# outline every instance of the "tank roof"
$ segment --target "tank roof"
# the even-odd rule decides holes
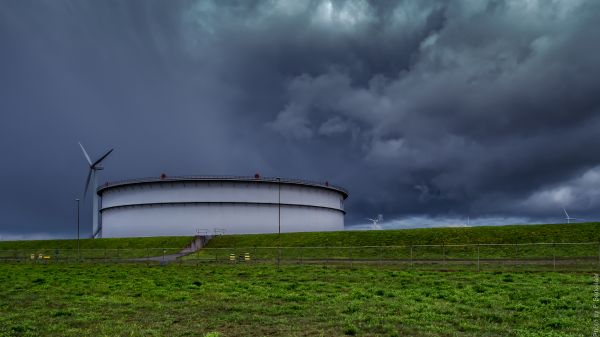
[[[244,182],[252,182],[279,183],[297,185],[310,186],[323,188],[339,192],[343,195],[344,199],[348,197],[348,191],[342,187],[330,184],[327,182],[321,182],[299,179],[279,178],[275,177],[245,176],[202,175],[182,176],[165,176],[164,175],[157,177],[151,177],[130,179],[118,181],[107,182],[99,186],[96,192],[99,194],[104,190],[116,187],[150,183],[173,182],[202,181],[221,181]]]

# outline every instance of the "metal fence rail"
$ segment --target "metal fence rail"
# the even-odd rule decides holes
[[[129,262],[134,263],[163,263],[174,262],[182,264],[219,263],[235,263],[310,264],[386,265],[427,268],[488,270],[502,268],[534,269],[547,268],[554,270],[596,270],[600,268],[600,242],[572,243],[558,243],[472,244],[411,245],[393,246],[328,246],[306,247],[244,247],[204,248],[190,254],[182,254],[180,248],[108,249],[28,249],[0,250],[0,262],[60,263],[83,262],[117,263]]]
[[[80,261],[89,262],[133,262],[150,258],[158,259],[163,258],[167,259],[171,256],[179,253],[182,248],[145,248],[141,249],[137,248],[131,249],[114,248],[96,249],[69,249],[57,248],[55,249],[22,249],[0,250],[0,261],[9,262],[13,261],[20,262],[28,261],[37,262],[76,262]]]

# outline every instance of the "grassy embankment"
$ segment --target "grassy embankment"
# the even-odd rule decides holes
[[[188,257],[203,259],[226,259],[230,253],[239,254],[249,253],[259,259],[271,259],[281,254],[281,259],[323,259],[327,258],[350,259],[410,259],[412,254],[413,259],[472,259],[477,257],[477,250],[481,259],[548,258],[599,257],[600,223],[575,224],[525,225],[458,228],[437,228],[373,231],[317,232],[299,233],[241,235],[229,235],[217,237],[211,240],[206,249]],[[555,245],[528,244],[530,243],[559,243]],[[565,243],[589,243],[593,244],[567,244]],[[485,246],[485,244],[499,244],[492,246]],[[469,246],[455,246],[466,244]]]
[[[579,224],[498,226],[459,228],[435,228],[377,231],[353,231],[242,235],[229,235],[217,237],[210,241],[207,248],[191,255],[185,259],[228,260],[230,254],[241,255],[249,252],[254,260],[274,259],[279,256],[282,260],[349,259],[357,260],[364,259],[392,260],[407,259],[476,259],[478,254],[481,259],[559,259],[586,258],[590,260],[599,255],[600,223]],[[154,256],[176,253],[192,241],[192,237],[157,237],[153,238],[140,238],[81,240],[82,255],[84,259],[115,259]],[[29,258],[30,254],[50,255],[54,259],[72,259],[76,257],[77,240],[41,240],[37,241],[24,241],[0,242],[0,258]],[[543,245],[530,243],[559,243],[556,245]],[[591,243],[593,244],[566,244],[566,243]],[[485,246],[485,244],[499,244],[495,246]]]
[[[307,232],[303,233],[266,234],[246,235],[227,235],[218,237],[211,241],[208,246],[212,248],[239,246],[238,247],[316,246],[388,246],[411,245],[444,244],[466,244],[505,243],[509,244],[520,243],[551,242],[600,242],[600,223],[581,223],[575,224],[519,225],[446,228],[430,228],[372,231]]]
[[[205,336],[211,332],[211,336],[397,336],[588,336],[593,327],[593,275],[584,273],[491,273],[399,271],[389,267],[284,266],[278,269],[268,265],[211,265],[191,266],[99,265],[75,264],[38,265],[0,264],[0,336]]]
[[[158,256],[164,253],[169,254],[177,253],[191,242],[193,237],[163,237],[127,238],[84,239],[79,240],[83,258],[91,259],[114,258],[130,258],[135,257]],[[0,241],[0,258],[29,258],[30,254],[40,254],[52,256],[52,258],[73,259],[77,258],[77,240],[31,240],[29,241]]]

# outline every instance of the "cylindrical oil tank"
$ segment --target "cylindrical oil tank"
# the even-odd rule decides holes
[[[158,178],[135,179],[104,184],[97,191],[101,201],[100,216],[101,236],[106,238],[115,237],[184,236],[200,234],[236,234],[323,231],[344,230],[344,200],[349,196],[345,189],[325,183],[291,179],[219,176],[200,176],[170,177],[162,176]]]

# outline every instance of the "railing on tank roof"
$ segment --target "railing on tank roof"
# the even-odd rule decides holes
[[[287,178],[246,176],[224,175],[186,175],[184,176],[168,176],[150,177],[126,179],[117,181],[107,182],[99,186],[97,190],[98,191],[102,189],[114,186],[132,183],[154,182],[161,181],[195,180],[219,180],[242,181],[254,181],[277,182],[298,184],[331,188],[340,191],[348,195],[348,192],[345,188],[325,182],[301,179],[293,179]]]

